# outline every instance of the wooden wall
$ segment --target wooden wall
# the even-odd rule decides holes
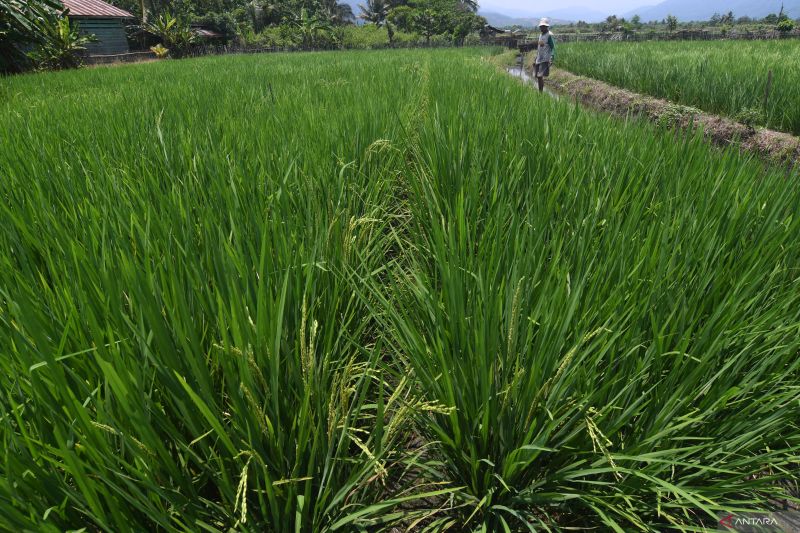
[[[91,55],[98,55],[119,54],[129,52],[128,42],[125,31],[125,20],[120,18],[78,17],[70,17],[71,20],[78,23],[80,28],[81,33],[93,34],[98,38],[98,42],[87,44],[87,53]]]

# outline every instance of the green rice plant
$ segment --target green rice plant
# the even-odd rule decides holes
[[[0,335],[3,368],[0,425],[4,451],[0,495],[2,530],[57,530],[87,526],[104,529],[323,531],[363,525],[370,518],[366,506],[385,499],[391,488],[386,482],[401,452],[402,416],[395,411],[405,391],[386,385],[380,366],[381,340],[363,302],[353,296],[345,271],[365,276],[381,267],[388,249],[396,155],[374,141],[399,135],[391,100],[365,99],[369,87],[401,94],[411,86],[393,74],[406,60],[396,56],[377,75],[355,56],[335,61],[319,56],[287,57],[194,61],[176,70],[144,65],[50,78],[52,97],[17,89],[37,86],[43,78],[10,79],[15,100],[3,112],[0,261]],[[206,81],[202,92],[195,91],[194,80],[225,65],[227,74]]]
[[[759,125],[800,135],[800,58],[800,44],[795,40],[777,40],[773,41],[716,41],[617,43],[585,42],[563,44],[559,49],[559,66],[576,74],[596,78],[620,87],[735,118],[748,109],[759,109]],[[770,84],[769,75],[771,71],[773,76]]]
[[[383,279],[371,292],[384,295],[383,319],[399,364],[415,376],[426,399],[443,409],[418,416],[420,432],[437,450],[417,466],[433,479],[460,488],[451,499],[430,504],[437,517],[428,527],[486,531],[599,527],[604,530],[701,530],[717,524],[716,514],[733,509],[770,509],[772,500],[787,496],[778,479],[796,479],[800,447],[798,389],[800,306],[798,255],[797,183],[732,154],[714,155],[700,138],[658,134],[641,125],[590,116],[570,105],[543,100],[500,74],[440,64],[432,67],[427,99],[437,102],[421,114],[417,138],[409,141],[406,174],[413,202],[404,240],[407,251],[394,269],[387,289]]]
[[[479,49],[214,57],[0,79],[0,225],[0,528],[10,530],[320,531],[443,530],[708,530],[723,512],[772,509],[798,480],[800,399],[800,230],[798,172],[771,170],[735,152],[716,151],[700,138],[584,112],[572,104],[543,97],[497,70]]]

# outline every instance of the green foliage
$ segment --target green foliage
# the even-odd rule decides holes
[[[318,8],[316,12],[317,16],[322,17],[334,25],[341,25],[350,24],[355,21],[355,15],[350,4],[336,0],[318,0]]]
[[[340,47],[342,31],[350,26],[339,21],[323,10],[301,7],[297,12],[287,11],[282,11],[278,18],[283,22],[266,27],[259,32],[242,35],[244,41],[249,44],[256,44],[265,46],[319,48],[327,49]]]
[[[319,15],[303,8],[292,22],[290,27],[294,29],[293,41],[298,45],[308,48],[321,48],[332,47],[336,42],[336,36],[333,30],[333,26],[328,18]]]
[[[779,23],[785,20],[789,20],[788,14],[787,16],[785,12],[785,7],[783,3],[782,2],[781,7],[781,8],[777,17],[777,22]]]
[[[254,4],[243,0],[113,0],[113,4],[141,17],[142,4],[149,14],[148,19],[163,13],[171,13],[180,18],[190,19],[194,17],[203,17],[210,14],[218,14],[233,13],[238,10]]]
[[[711,149],[700,136],[676,136],[639,121],[624,122],[583,111],[569,102],[541,98],[470,49],[230,56],[11,78],[0,106],[0,169],[0,389],[0,529],[14,531],[108,530],[113,531],[526,531],[713,530],[722,510],[764,510],[788,498],[786,483],[798,483],[800,359],[800,232],[798,172],[769,170],[736,152]]]
[[[27,66],[27,58],[25,52],[27,48],[44,43],[47,38],[45,32],[48,27],[47,21],[53,21],[57,12],[61,11],[64,7],[56,0],[0,0],[0,74],[19,71]]]
[[[169,53],[169,49],[165,48],[162,44],[160,44],[151,47],[150,50],[155,54],[158,59],[165,59]]]
[[[379,27],[383,26],[392,7],[390,0],[367,0],[366,4],[361,4],[359,7],[361,12],[359,17],[365,21],[373,24]]]
[[[94,35],[82,35],[78,23],[71,23],[67,16],[54,19],[46,19],[40,22],[40,28],[44,38],[37,48],[29,54],[38,68],[49,70],[57,70],[81,67],[83,54],[86,50],[86,45],[97,40]]]
[[[742,60],[742,43],[726,41],[697,42],[587,43],[566,43],[559,48],[559,62],[565,69],[577,74],[606,81],[614,85],[713,113],[736,117],[743,110],[763,107],[769,70],[773,72],[773,81],[766,108],[760,114],[756,124],[800,135],[800,106],[796,105],[800,98],[800,42],[794,40],[748,41],[746,54],[759,60],[756,66]]]
[[[235,38],[238,34],[241,26],[232,13],[209,13],[203,16],[195,17],[192,22],[215,31],[221,35],[224,42],[229,42]]]
[[[417,34],[392,29],[390,38],[390,24],[385,24],[380,27],[374,24],[336,26],[324,25],[325,31],[318,31],[315,36],[315,46],[324,48],[361,49],[386,48],[393,45],[401,47],[424,43],[424,38]],[[266,28],[260,33],[251,33],[243,35],[243,39],[248,45],[269,47],[290,48],[303,45],[301,34],[296,25],[285,24]],[[437,38],[433,38],[431,42],[437,42]]]
[[[391,40],[389,36],[389,28],[385,24],[381,27],[374,24],[366,24],[361,26],[351,25],[338,30],[341,46],[346,49],[360,49],[379,48],[387,46],[391,43],[400,46],[421,42],[420,36],[400,31],[392,31]]]
[[[349,24],[355,20],[355,16],[349,4],[335,0],[278,0],[272,2],[268,1],[261,3],[261,9],[268,13],[272,13],[271,18],[276,19],[281,23],[294,24],[301,16],[304,11],[307,17],[317,19],[333,26]]]
[[[751,128],[764,123],[764,116],[762,110],[756,107],[750,107],[743,109],[738,113],[734,117],[737,121]]]
[[[476,15],[472,10],[456,0],[411,0],[406,4],[395,7],[388,12],[387,19],[400,30],[410,33],[420,33],[429,43],[434,35],[446,35],[456,42],[462,42],[466,36],[473,32],[480,30],[485,25],[485,19]]]
[[[287,48],[295,46],[293,29],[287,25],[266,27],[258,33],[252,32],[248,32],[240,35],[240,38],[245,44],[250,45],[266,47],[274,47]]]
[[[374,25],[378,28],[385,27],[387,35],[387,41],[389,45],[393,45],[395,38],[395,27],[388,19],[392,8],[399,6],[400,0],[367,0],[367,4],[359,4],[360,12],[359,17],[366,22]]]
[[[162,44],[170,50],[172,55],[176,57],[180,57],[188,52],[193,44],[196,42],[196,36],[189,24],[169,13],[164,13],[155,18],[142,27],[146,31],[160,38]]]
[[[331,0],[285,0],[246,2],[242,0],[144,0],[119,0],[116,4],[133,12],[148,14],[148,20],[139,27],[158,36],[164,45],[177,57],[185,55],[194,43],[195,37],[188,22],[209,28],[221,34],[225,42],[237,41],[243,43],[293,47],[298,46],[327,49],[346,46],[347,37],[361,37],[351,29],[356,16],[348,3]],[[453,42],[462,44],[483,26],[484,20],[476,15],[473,3],[462,0],[434,0],[430,2],[407,2],[403,0],[370,0],[362,8],[362,18],[386,30],[387,39],[375,46],[397,43],[403,45],[412,41],[411,35],[421,35],[426,42]],[[5,19],[16,20],[5,14],[25,8],[29,10],[29,18],[36,19],[37,8],[52,0],[35,0],[29,4],[17,0],[0,0],[0,49],[4,65],[11,65],[12,54],[16,63],[25,59],[21,49],[40,38],[33,33],[26,39],[5,29]],[[389,14],[392,9],[410,10],[411,16],[401,19],[401,27],[389,22]],[[362,40],[356,39],[356,47],[367,47]],[[4,70],[11,70],[12,66],[4,66]]]
[[[679,29],[690,31],[707,31],[712,34],[717,33],[744,32],[764,33],[773,31],[780,21],[789,18],[785,13],[769,15],[760,20],[745,16],[736,17],[732,11],[725,14],[716,13],[709,21],[679,21],[675,16],[660,20],[643,21],[636,14],[632,17],[629,24],[622,18],[612,15],[602,22],[589,24],[580,20],[575,23],[559,24],[557,34],[564,35],[582,33],[592,33],[616,31],[621,27],[623,31],[628,32],[632,30],[639,34],[673,32]]]
[[[657,124],[662,127],[667,128],[673,128],[688,125],[700,111],[697,109],[681,105],[669,103],[661,108],[658,117]]]
[[[795,22],[792,20],[787,18],[787,19],[780,21],[777,25],[777,30],[782,33],[787,34],[792,32],[795,28]]]

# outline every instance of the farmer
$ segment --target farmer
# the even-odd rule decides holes
[[[537,55],[534,70],[534,75],[537,79],[539,90],[541,93],[544,88],[544,78],[549,76],[551,66],[555,58],[555,43],[553,35],[550,31],[549,19],[543,18],[538,25],[541,32],[538,42]]]

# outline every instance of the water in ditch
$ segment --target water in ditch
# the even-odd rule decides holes
[[[528,84],[532,85],[535,89],[539,89],[536,86],[536,82],[534,79],[522,66],[518,65],[518,66],[507,68],[507,72],[511,75],[518,78],[523,81],[524,84],[528,85]],[[559,95],[554,92],[545,84],[544,92],[550,96],[555,99],[559,99]]]

